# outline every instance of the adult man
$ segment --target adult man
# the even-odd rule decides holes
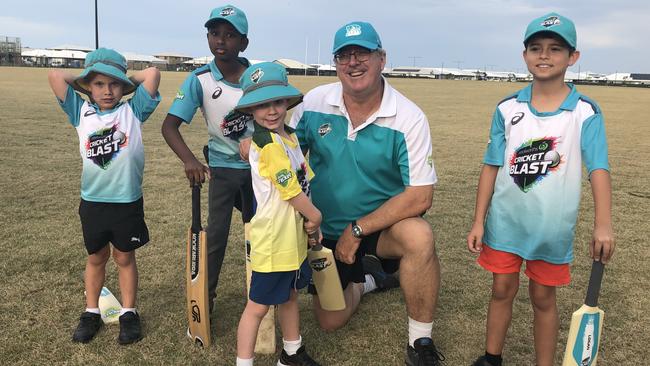
[[[426,116],[417,106],[391,87],[381,75],[386,59],[379,36],[371,24],[363,22],[352,22],[339,29],[335,34],[333,51],[339,83],[320,86],[306,94],[303,102],[294,112],[290,125],[295,127],[303,149],[309,151],[310,164],[316,174],[312,183],[312,199],[323,214],[323,245],[334,249],[347,306],[343,311],[330,312],[322,309],[317,295],[313,298],[316,316],[323,330],[334,330],[346,324],[358,307],[362,294],[372,289],[374,277],[364,277],[364,264],[367,271],[380,257],[384,268],[389,272],[399,269],[400,284],[405,297],[409,319],[409,341],[406,361],[408,365],[437,365],[444,358],[436,349],[431,339],[432,324],[439,283],[439,265],[435,252],[431,227],[421,216],[432,205],[433,185],[437,179],[433,165],[430,132]]]

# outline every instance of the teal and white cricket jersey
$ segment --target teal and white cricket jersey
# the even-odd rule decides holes
[[[571,89],[570,93],[557,111],[545,113],[537,112],[531,104],[532,84],[498,103],[493,118],[489,142],[483,163],[500,167],[498,172],[485,226],[484,240],[491,248],[516,254],[528,260],[542,260],[557,264],[570,263],[573,259],[573,239],[579,204],[583,160],[590,175],[596,169],[609,169],[607,144],[603,119],[600,108],[595,102],[580,94],[572,84],[568,84]]]
[[[253,126],[253,119],[248,115],[233,111],[243,93],[239,85],[226,82],[214,61],[193,71],[186,79],[179,90],[168,113],[179,117],[189,125],[198,107],[200,108],[207,124],[209,136],[209,163],[211,167],[220,167],[244,169],[250,169],[248,162],[241,160],[239,153],[239,139],[252,136]],[[243,58],[239,60],[243,65],[248,66],[249,61]]]
[[[79,149],[83,164],[81,180],[81,198],[87,201],[111,203],[131,203],[142,197],[142,185],[144,166],[144,150],[141,131],[141,123],[145,122],[161,100],[159,93],[153,99],[141,84],[136,90],[133,97],[126,103],[120,103],[108,111],[100,111],[98,106],[87,102],[69,86],[64,101],[59,100],[59,104],[68,116],[70,123],[76,128],[79,139]]]
[[[431,137],[427,118],[417,106],[384,81],[384,90],[380,108],[355,130],[352,126],[342,98],[342,87],[340,82],[317,87],[305,95],[303,102],[294,111],[290,125],[295,128],[302,147],[309,149],[309,163],[316,176],[311,182],[313,203],[321,210],[323,217],[321,228],[324,236],[330,239],[338,238],[346,226],[354,220],[369,214],[389,199],[405,190],[406,186],[433,185],[437,180],[432,155]]]

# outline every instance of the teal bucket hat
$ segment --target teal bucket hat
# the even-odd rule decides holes
[[[349,23],[340,28],[335,34],[334,41],[333,50],[332,54],[336,54],[341,49],[350,45],[355,45],[363,47],[373,51],[379,48],[382,46],[380,38],[374,27],[370,23],[357,21]]]
[[[285,68],[278,64],[271,62],[264,62],[252,65],[246,69],[239,80],[243,93],[235,109],[240,111],[257,105],[282,99],[288,99],[288,105],[287,109],[291,109],[302,101],[303,94],[297,89],[289,84],[287,74]]]
[[[207,28],[211,27],[216,21],[223,20],[229,22],[240,34],[244,35],[248,35],[248,24],[246,16],[244,12],[238,8],[232,5],[224,5],[226,6],[217,7],[211,11],[209,19],[206,21],[205,26]]]
[[[123,94],[126,95],[134,91],[136,87],[126,74],[127,68],[127,63],[125,58],[121,54],[114,50],[106,48],[100,48],[87,54],[85,59],[84,70],[75,80],[75,84],[81,89],[89,94],[90,92],[88,76],[92,73],[97,73],[102,74],[117,80],[124,84]]]
[[[557,13],[550,13],[535,19],[528,25],[525,34],[524,41],[524,45],[526,45],[531,37],[541,32],[549,32],[557,34],[569,44],[569,46],[575,49],[577,45],[577,36],[574,23],[569,19]]]

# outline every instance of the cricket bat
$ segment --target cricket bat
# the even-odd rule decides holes
[[[195,342],[204,347],[209,347],[211,343],[210,330],[210,322],[208,298],[207,263],[207,235],[201,225],[200,189],[200,185],[194,185],[192,189],[192,223],[188,232],[186,270],[187,312],[189,325],[187,332],[188,336]]]
[[[111,291],[106,287],[102,287],[98,301],[98,306],[100,310],[101,318],[104,324],[109,324],[118,322],[120,314],[122,307],[119,301]],[[85,275],[82,271],[81,278],[83,282]],[[86,295],[86,291],[84,291],[84,295]]]
[[[310,243],[314,241],[317,243],[308,250],[308,261],[312,271],[312,279],[317,291],[321,307],[325,310],[330,311],[337,311],[345,309],[346,305],[340,280],[333,254],[329,248],[324,247],[318,241],[319,232],[309,235]]]
[[[591,273],[585,302],[578,310],[573,313],[562,366],[594,366],[596,365],[604,317],[604,311],[598,307],[598,299],[604,268],[603,262],[598,261],[593,261]]]
[[[270,306],[268,311],[262,320],[259,327],[255,346],[255,353],[266,354],[274,354],[276,349],[275,315],[275,306]],[[250,223],[244,223],[245,249],[246,282],[247,286],[246,296],[248,301],[248,295],[250,290],[250,286],[252,271],[251,266],[250,253],[251,249],[249,237]]]

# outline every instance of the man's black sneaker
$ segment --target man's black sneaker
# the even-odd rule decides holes
[[[406,366],[438,366],[443,365],[442,361],[446,358],[437,350],[431,338],[419,338],[414,343],[414,348],[407,344],[407,351]]]
[[[102,322],[100,314],[97,314],[89,312],[84,312],[80,317],[79,323],[76,329],[73,334],[72,338],[74,342],[87,343],[94,337],[102,326]]]
[[[493,366],[489,361],[488,363],[486,356],[481,356],[471,365],[474,366]]]
[[[134,343],[142,339],[142,335],[139,315],[136,313],[130,311],[125,313],[119,317],[120,329],[118,340],[118,344],[129,344]]]
[[[379,292],[388,290],[392,288],[396,288],[400,286],[399,281],[396,275],[392,274],[388,274],[383,270],[380,259],[373,255],[365,255],[362,259],[363,266],[364,270],[364,274],[370,274],[374,278],[377,288],[375,291]]]
[[[320,364],[313,360],[307,353],[304,346],[301,346],[295,354],[290,356],[283,349],[281,353],[278,361],[277,366],[320,366]]]

